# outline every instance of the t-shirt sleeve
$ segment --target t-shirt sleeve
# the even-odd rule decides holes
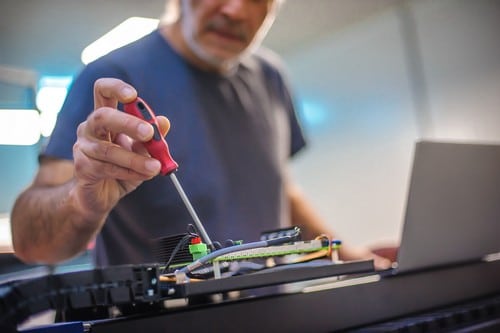
[[[281,100],[288,114],[291,138],[290,139],[290,156],[294,155],[306,145],[306,139],[299,120],[294,98],[292,97],[291,88],[285,66],[278,55],[271,51],[266,49],[262,49],[260,54],[269,66],[267,75],[273,78],[271,81],[275,82],[275,86],[277,91],[277,94]]]
[[[283,83],[283,93],[285,101],[287,105],[287,110],[289,110],[289,117],[290,129],[291,137],[290,156],[294,155],[303,148],[304,148],[306,144],[306,140],[300,122],[298,118],[296,109],[291,95],[288,86],[284,80]]]

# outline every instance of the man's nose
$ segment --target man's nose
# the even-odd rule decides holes
[[[229,18],[235,20],[242,20],[246,19],[251,10],[248,7],[250,1],[246,0],[225,0],[221,8],[221,12]]]

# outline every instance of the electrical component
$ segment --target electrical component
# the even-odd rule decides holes
[[[189,251],[193,257],[193,261],[207,255],[208,251],[208,248],[206,244],[202,242],[200,237],[195,237],[191,239],[191,243],[189,246]]]
[[[212,261],[222,261],[245,260],[256,258],[262,258],[276,256],[281,256],[293,254],[297,254],[313,252],[330,248],[328,242],[321,240],[313,240],[311,241],[301,241],[283,245],[251,249],[247,250],[235,251],[228,254],[217,257]]]
[[[246,250],[255,248],[259,248],[282,244],[289,242],[293,239],[292,235],[278,238],[265,241],[261,241],[232,246],[232,247],[223,248],[219,250],[214,251],[203,257],[197,260],[183,268],[176,271],[175,274],[183,276],[192,271],[198,268],[220,256],[241,250]]]

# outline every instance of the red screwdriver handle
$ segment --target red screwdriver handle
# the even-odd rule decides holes
[[[161,162],[161,167],[160,174],[164,176],[176,171],[178,168],[178,164],[173,159],[170,154],[168,144],[160,132],[158,123],[155,114],[145,101],[138,97],[132,102],[124,104],[124,111],[129,114],[137,117],[146,121],[153,126],[154,132],[153,138],[149,141],[144,143],[145,146],[150,155]]]

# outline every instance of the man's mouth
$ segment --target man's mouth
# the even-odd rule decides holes
[[[216,35],[221,38],[231,41],[245,43],[246,41],[244,34],[233,31],[232,30],[224,29],[209,28],[208,31]]]
[[[213,34],[222,39],[227,41],[232,42],[246,43],[248,38],[242,26],[234,22],[230,22],[226,20],[220,19],[214,19],[207,24],[206,29],[208,32]]]

